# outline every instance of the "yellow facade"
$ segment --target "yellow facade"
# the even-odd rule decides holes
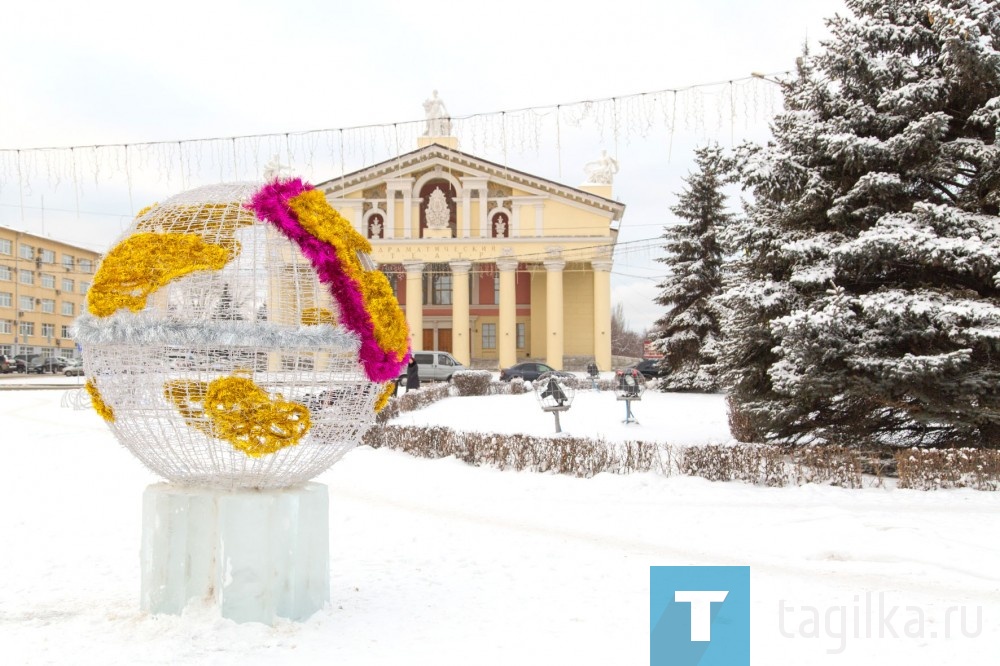
[[[95,271],[99,253],[44,237],[0,227],[0,353],[12,356],[18,354],[71,357],[77,355],[69,330],[74,320],[85,308],[86,295]]]
[[[595,361],[603,370],[611,367],[610,324],[610,271],[617,231],[625,206],[611,198],[611,185],[566,186],[458,151],[454,137],[421,137],[418,150],[318,185],[335,208],[373,243],[373,258],[389,276],[406,311],[413,349],[435,348],[450,351],[463,363],[485,367],[504,367],[527,358],[543,361],[557,368]]]

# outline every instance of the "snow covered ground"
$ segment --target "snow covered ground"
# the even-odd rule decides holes
[[[303,624],[236,624],[195,603],[180,617],[147,615],[138,611],[140,500],[144,486],[157,480],[116,443],[96,413],[59,408],[63,390],[0,391],[0,664],[647,664],[649,639],[649,566],[654,565],[748,565],[752,568],[752,663],[764,666],[826,664],[993,665],[1000,646],[1000,494],[968,491],[847,490],[815,486],[769,489],[650,474],[583,479],[469,467],[452,459],[422,460],[387,450],[356,449],[319,479],[331,488],[332,604]],[[568,433],[680,443],[727,440],[723,397],[649,394],[635,409],[642,426],[620,426],[624,408],[606,396],[582,393],[562,423]],[[397,422],[444,423],[457,428],[551,433],[554,423],[526,395],[490,398],[451,398]],[[873,638],[865,638],[869,603]]]

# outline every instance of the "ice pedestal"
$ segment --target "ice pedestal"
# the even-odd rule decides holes
[[[141,553],[141,608],[152,613],[179,614],[191,599],[212,599],[220,608],[223,617],[239,622],[255,621],[271,624],[277,617],[303,621],[329,602],[329,531],[327,486],[315,482],[284,490],[217,490],[160,483],[148,486],[144,493]]]

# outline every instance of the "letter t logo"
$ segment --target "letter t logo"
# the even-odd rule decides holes
[[[675,590],[674,601],[679,602],[690,603],[690,641],[695,642],[709,642],[711,638],[711,629],[710,625],[711,615],[711,602],[723,602],[728,597],[728,591],[701,591]]]

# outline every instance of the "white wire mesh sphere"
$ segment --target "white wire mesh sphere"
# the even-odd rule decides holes
[[[228,488],[276,488],[303,483],[325,470],[356,445],[374,421],[375,406],[386,386],[370,380],[359,360],[360,337],[340,324],[340,308],[329,287],[320,281],[315,266],[296,244],[245,206],[261,183],[230,183],[186,191],[142,212],[103,260],[88,295],[88,313],[78,318],[76,328],[93,401],[120,442],[152,471],[175,483]]]
[[[564,411],[570,408],[575,397],[575,381],[571,378],[552,372],[544,372],[532,383],[536,399],[543,411],[549,412],[554,411]]]
[[[617,400],[621,400],[636,401],[641,400],[646,388],[646,380],[643,374],[632,368],[622,369],[616,371],[614,381],[614,389]]]

